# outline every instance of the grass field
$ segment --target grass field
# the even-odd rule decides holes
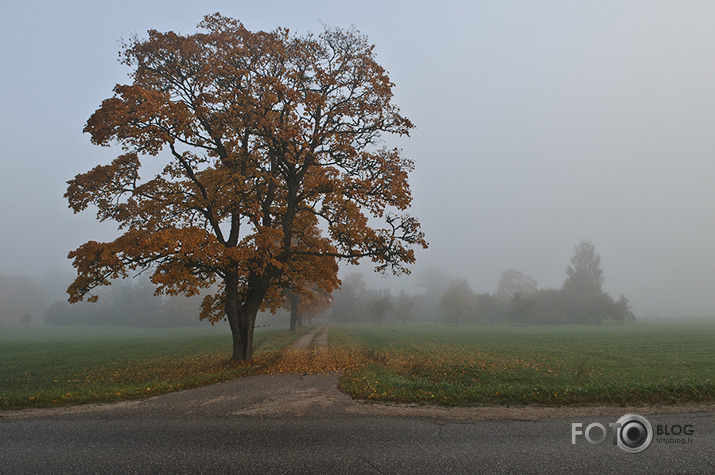
[[[231,336],[228,328],[199,327],[160,330],[81,326],[77,327],[54,327],[19,329],[4,329],[0,336],[0,409],[55,406],[91,402],[107,402],[145,397],[176,390],[199,386],[263,371],[275,362],[279,350],[303,334],[304,330],[294,334],[281,330],[257,329],[254,337],[256,345],[256,360],[252,364],[230,363]]]
[[[345,328],[333,334],[333,345],[357,347],[367,363],[341,376],[341,387],[355,398],[402,402],[429,402],[452,405],[487,404],[538,404],[556,406],[575,404],[672,404],[715,400],[715,325],[683,326],[638,324],[622,326],[540,326],[536,327],[494,326],[394,326],[391,331],[375,327],[359,327]]]
[[[334,326],[330,332],[330,349],[291,350],[284,348],[310,329],[305,328],[293,334],[283,330],[257,329],[255,359],[252,363],[230,363],[230,335],[227,328],[200,327],[185,329],[157,330],[96,327],[70,327],[5,330],[0,334],[0,410],[134,399],[258,373],[342,371],[341,388],[356,398],[379,401],[431,403],[454,405],[489,404],[537,404],[555,406],[578,404],[671,404],[715,401],[715,325],[683,326],[638,324],[625,326],[458,326],[440,325]]]

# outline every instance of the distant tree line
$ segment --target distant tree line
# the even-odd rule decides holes
[[[25,275],[7,275],[0,272],[0,328],[40,325],[105,325],[155,328],[188,326],[204,324],[199,318],[203,296],[154,296],[154,286],[144,277],[116,280],[111,286],[96,290],[101,297],[97,303],[83,302],[70,305],[66,299],[66,289],[70,278],[61,273],[50,273],[36,278]],[[279,310],[275,316],[267,312],[260,313],[261,325],[283,325],[290,321],[292,327],[300,326],[304,321],[310,323],[313,318],[329,309],[332,302],[331,294],[315,283],[309,283],[299,292],[286,293],[283,312]]]
[[[635,320],[629,300],[623,295],[615,299],[603,290],[603,272],[600,266],[600,258],[591,242],[583,241],[576,246],[574,255],[566,271],[567,277],[561,289],[538,289],[536,280],[514,269],[507,270],[502,273],[495,293],[474,293],[466,280],[450,281],[447,276],[437,271],[426,273],[421,282],[422,293],[412,294],[403,291],[396,297],[388,290],[366,289],[364,278],[359,274],[351,274],[344,278],[341,287],[333,293],[333,305],[330,313],[333,320],[340,322],[370,322],[375,323],[417,321],[439,321],[458,324],[463,323],[567,324],[572,323],[623,323]]]
[[[44,323],[50,325],[107,325],[155,328],[188,326],[202,324],[198,317],[202,297],[198,296],[187,298],[182,296],[176,297],[158,297],[154,295],[154,287],[145,279],[134,279],[114,282],[112,286],[102,290],[102,299],[96,303],[83,302],[71,305],[63,300],[55,301],[44,314]]]
[[[530,295],[520,296],[513,310],[512,318],[523,323],[599,323],[608,322],[623,323],[635,320],[629,300],[622,294],[616,299],[602,290],[603,280],[603,272],[600,266],[600,258],[591,242],[583,240],[577,245],[570,264],[567,268],[567,278],[560,290],[537,291]],[[525,304],[529,307],[524,311],[520,311],[519,306]]]
[[[633,321],[635,317],[631,310],[630,302],[622,294],[617,300],[603,290],[603,272],[600,266],[600,258],[591,242],[583,240],[577,245],[570,264],[567,268],[567,277],[561,289],[538,289],[536,281],[530,277],[514,269],[503,271],[496,294],[474,294],[465,281],[454,283],[441,295],[440,304],[445,321],[459,323],[463,321],[484,322],[511,322],[525,324],[537,323],[545,324],[592,323],[598,324],[607,322],[622,323]]]
[[[384,324],[422,321],[456,323],[490,323],[545,324],[628,322],[635,320],[629,300],[623,296],[615,298],[602,290],[603,276],[599,257],[590,241],[583,241],[576,246],[563,286],[559,289],[539,289],[536,280],[513,268],[502,273],[495,293],[475,293],[465,280],[454,280],[445,274],[435,270],[428,271],[419,276],[416,288],[412,292],[368,289],[362,274],[354,273],[342,278],[342,285],[331,293],[323,289],[316,283],[307,283],[301,291],[285,292],[283,308],[288,314],[266,315],[262,318],[268,324],[290,318],[291,329],[324,313],[335,322]],[[199,318],[201,297],[157,297],[151,284],[144,278],[121,280],[102,290],[102,297],[98,303],[79,303],[70,306],[65,300],[58,300],[50,305],[48,297],[50,284],[27,277],[10,277],[0,273],[0,326],[15,326],[44,323],[51,325],[111,325],[149,327],[172,327],[201,324]]]
[[[378,290],[366,288],[364,277],[358,273],[353,273],[342,279],[342,285],[333,294],[333,304],[330,310],[330,316],[335,322],[352,323],[372,323],[376,324],[413,321],[420,318],[415,315],[420,306],[421,296],[412,296],[403,291],[395,297],[389,289]]]

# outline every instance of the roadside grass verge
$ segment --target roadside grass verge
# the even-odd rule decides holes
[[[228,330],[200,327],[161,330],[96,327],[58,327],[9,330],[0,335],[0,409],[19,409],[31,407],[49,407],[85,403],[113,402],[123,400],[142,398],[177,390],[201,386],[238,377],[267,372],[281,360],[281,350],[311,329],[305,328],[293,333],[285,330],[258,329],[255,334],[254,361],[247,363],[230,361],[231,336]]]
[[[577,405],[631,405],[715,402],[715,327],[706,325],[697,327],[638,324],[625,326],[541,326],[537,327],[416,325],[385,327],[352,326],[332,330],[331,343],[359,355],[361,362],[345,370],[340,379],[341,388],[355,398],[388,402],[433,403],[447,405],[499,404],[506,405],[533,404],[552,406]]]

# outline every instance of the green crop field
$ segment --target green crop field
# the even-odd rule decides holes
[[[715,325],[676,326],[672,325],[637,324],[621,326],[395,326],[390,330],[377,327],[347,327],[333,333],[333,344],[357,348],[366,358],[366,364],[343,373],[341,387],[355,398],[402,402],[430,402],[453,405],[486,404],[522,404],[531,403],[556,406],[574,404],[672,404],[715,400]]]
[[[306,327],[293,334],[284,330],[257,329],[256,336],[256,359],[249,363],[230,363],[231,337],[226,327],[158,330],[94,327],[68,327],[4,330],[0,335],[0,410],[135,399],[258,373],[341,371],[340,387],[355,398],[377,401],[431,403],[453,405],[494,404],[537,404],[553,406],[600,404],[677,404],[715,401],[715,325],[674,326],[641,323],[621,326],[396,325],[333,326],[330,331],[330,349],[285,350],[288,345],[311,329]]]
[[[92,402],[107,402],[152,396],[161,393],[198,386],[263,371],[276,357],[277,351],[302,335],[304,331],[291,334],[282,330],[257,329],[254,337],[256,345],[256,360],[253,364],[230,363],[231,336],[228,328],[198,327],[160,330],[79,326],[75,327],[45,327],[21,329],[4,329],[0,336],[0,409],[13,409],[31,407],[43,407]]]

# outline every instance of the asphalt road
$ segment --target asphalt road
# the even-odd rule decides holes
[[[571,444],[571,422],[600,423],[607,427],[623,413],[615,407],[598,416],[598,410],[568,411],[569,417],[552,417],[560,411],[476,408],[463,410],[376,406],[356,403],[335,389],[335,376],[256,376],[218,385],[112,406],[89,406],[58,410],[0,413],[0,473],[410,473],[715,473],[715,412],[646,415],[655,430],[659,427],[691,426],[693,432],[680,443],[666,443],[657,436],[649,448],[638,454],[627,453],[610,442],[592,446],[583,437]]]

